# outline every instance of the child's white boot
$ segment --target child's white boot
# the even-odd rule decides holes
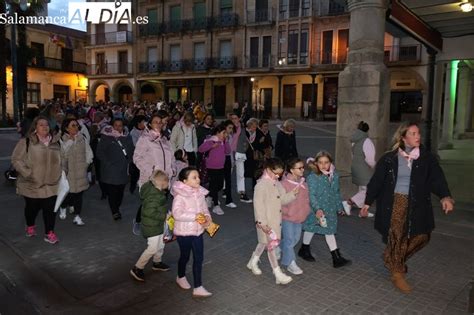
[[[275,276],[276,282],[276,284],[287,284],[292,281],[292,277],[289,276],[284,273],[283,272],[279,267],[273,269],[273,272]]]
[[[262,273],[262,272],[258,266],[258,264],[260,256],[259,256],[255,254],[257,253],[253,252],[251,257],[247,265],[247,268],[252,271],[253,274],[256,275],[261,275]]]

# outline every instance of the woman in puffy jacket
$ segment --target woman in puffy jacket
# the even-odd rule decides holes
[[[54,244],[58,242],[57,236],[54,232],[55,220],[55,214],[54,210],[61,173],[61,159],[59,139],[59,134],[53,135],[49,123],[48,118],[43,116],[38,116],[33,121],[30,129],[25,138],[20,139],[15,148],[12,154],[12,164],[18,173],[17,186],[17,194],[24,196],[25,200],[26,236],[31,237],[36,235],[35,220],[40,210],[42,210],[45,229],[45,233],[44,240],[49,243]]]
[[[69,192],[60,209],[60,219],[66,219],[66,207],[69,207],[71,213],[74,213],[73,224],[80,226],[85,224],[80,216],[82,208],[83,192],[89,188],[89,182],[87,176],[87,171],[89,166],[93,160],[93,154],[88,142],[84,136],[79,132],[79,124],[77,120],[73,118],[68,118],[64,120],[61,129],[62,134],[61,141],[61,157],[62,167],[66,174],[70,188]]]
[[[133,161],[139,171],[140,175],[138,182],[139,188],[150,179],[151,174],[156,170],[160,170],[164,172],[171,178],[175,175],[175,163],[174,152],[169,141],[162,133],[164,125],[163,117],[158,114],[152,115],[152,117],[145,130],[138,140],[136,144]],[[140,235],[141,209],[141,205],[137,212],[137,214],[133,223],[133,234]]]

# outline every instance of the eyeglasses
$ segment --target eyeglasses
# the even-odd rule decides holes
[[[273,171],[272,169],[271,171],[275,176],[280,177],[283,175],[283,172],[278,172],[278,173]]]

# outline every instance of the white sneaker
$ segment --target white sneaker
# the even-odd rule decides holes
[[[295,275],[299,275],[303,274],[303,270],[298,266],[294,260],[290,263],[290,264],[287,269],[289,272]]]
[[[86,225],[85,224],[82,219],[79,215],[76,215],[73,220],[73,224],[80,226]]]
[[[74,207],[73,206],[69,206],[68,209],[70,214],[73,214],[74,212]]]
[[[224,213],[224,212],[220,206],[219,205],[215,205],[217,206],[214,206],[212,210],[215,214],[219,215],[223,215]]]
[[[65,220],[66,218],[66,208],[60,208],[60,212],[59,217],[61,220]]]
[[[351,214],[351,210],[352,206],[346,201],[343,201],[342,203],[343,205],[344,211],[347,216],[350,216]]]
[[[186,290],[191,289],[191,286],[187,280],[186,276],[181,278],[177,277],[176,280],[176,282],[181,289]]]
[[[202,286],[199,287],[194,289],[193,290],[193,297],[198,298],[204,298],[212,296],[212,295],[213,294],[208,291]]]
[[[369,212],[368,213],[367,217],[362,217],[359,213],[359,218],[373,218],[375,215],[373,213]]]
[[[206,196],[206,200],[207,206],[208,208],[212,208],[213,206],[213,202],[212,198],[208,196],[207,198]]]
[[[226,204],[226,207],[233,208],[237,208],[237,205],[235,203],[231,202],[231,203]]]

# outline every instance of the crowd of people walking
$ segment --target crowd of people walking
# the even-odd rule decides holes
[[[358,188],[358,193],[344,200],[341,195],[338,172],[329,153],[321,150],[305,161],[298,155],[294,120],[288,119],[279,128],[274,143],[270,134],[268,120],[240,116],[238,112],[232,112],[221,122],[216,123],[211,104],[204,106],[198,102],[185,104],[160,102],[156,104],[132,104],[125,106],[101,103],[90,106],[83,104],[48,104],[43,110],[29,109],[19,127],[22,137],[12,153],[12,165],[18,173],[17,193],[25,198],[26,237],[36,236],[36,216],[42,211],[45,241],[55,245],[59,240],[54,228],[57,209],[60,219],[66,220],[68,212],[73,214],[73,225],[84,226],[88,213],[82,214],[83,194],[90,186],[98,181],[102,194],[101,199],[107,199],[113,220],[122,220],[121,207],[127,183],[132,194],[138,189],[141,203],[133,222],[133,233],[147,238],[147,247],[129,273],[135,280],[145,281],[145,265],[152,259],[152,270],[167,271],[171,267],[162,261],[165,247],[165,227],[170,217],[174,220],[173,232],[180,249],[176,282],[181,289],[193,289],[193,297],[207,297],[212,295],[202,284],[202,265],[204,258],[204,233],[213,223],[212,215],[224,215],[227,209],[239,208],[233,197],[234,192],[241,203],[253,203],[257,244],[246,267],[256,276],[263,274],[259,264],[260,256],[266,251],[277,284],[286,284],[292,281],[291,275],[302,275],[303,271],[297,263],[297,256],[309,262],[315,262],[310,246],[315,235],[323,235],[336,269],[352,263],[342,255],[336,239],[339,215],[351,215],[352,206],[360,208],[359,216],[363,218],[375,216],[367,210],[376,200],[375,225],[387,245],[383,257],[395,287],[406,293],[412,291],[406,280],[406,260],[428,243],[434,223],[430,194],[437,194],[446,213],[453,210],[454,204],[443,173],[436,159],[421,145],[418,126],[414,123],[402,124],[395,134],[392,148],[375,163],[375,145],[368,136],[369,126],[364,122],[359,123],[352,138],[352,181]],[[62,201],[56,198],[65,175],[70,190]],[[187,281],[185,268],[193,252],[193,286]],[[221,207],[220,196],[225,202]],[[301,242],[299,250],[294,249]]]

